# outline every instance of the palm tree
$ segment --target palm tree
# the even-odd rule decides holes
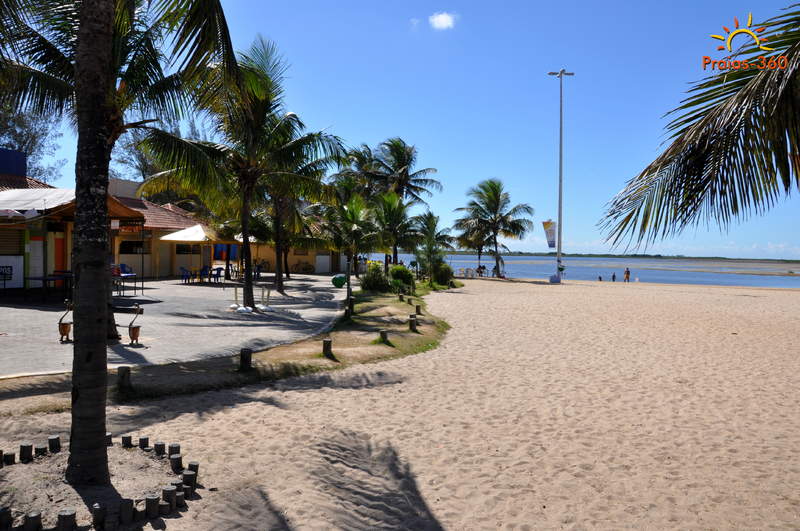
[[[767,45],[775,50],[767,54],[756,45],[738,51],[733,59],[750,62],[751,68],[721,71],[695,84],[682,104],[670,113],[674,118],[667,128],[673,141],[660,156],[629,182],[609,204],[601,225],[614,245],[627,238],[639,245],[678,234],[688,227],[711,222],[727,229],[733,220],[743,220],[753,213],[760,215],[769,210],[781,196],[787,196],[800,187],[800,32],[800,11],[788,7],[786,12],[760,25],[770,29],[758,35],[768,37]],[[765,56],[764,64],[787,67],[758,69],[759,56]]]
[[[199,104],[214,131],[215,142],[184,139],[166,132],[153,130],[143,144],[162,166],[172,168],[151,178],[153,190],[172,181],[179,181],[184,188],[201,191],[212,196],[233,187],[239,203],[239,217],[242,233],[242,258],[244,269],[243,303],[248,306],[254,307],[252,267],[249,223],[254,202],[267,199],[256,193],[258,185],[272,181],[303,177],[288,170],[299,158],[332,157],[338,154],[340,143],[335,137],[321,133],[303,133],[305,126],[296,114],[283,111],[282,84],[285,67],[274,44],[258,38],[248,51],[240,54],[239,63],[241,83],[227,90],[209,89],[218,96]],[[214,85],[222,80],[221,75],[212,75],[207,83]],[[275,234],[277,250],[282,250],[281,232]],[[282,276],[276,273],[277,289],[283,290]],[[278,259],[276,270],[281,267]]]
[[[488,235],[489,240],[495,260],[495,274],[500,277],[502,258],[500,252],[501,245],[498,240],[499,237],[518,239],[522,239],[533,226],[532,221],[524,216],[533,216],[534,209],[525,203],[517,204],[512,207],[509,193],[505,191],[502,182],[498,179],[486,179],[468,191],[467,195],[472,198],[465,207],[456,209],[456,211],[464,212],[465,216],[455,221],[457,226],[463,230],[476,231]]]
[[[331,177],[335,184],[341,181],[349,181],[356,186],[357,192],[365,198],[371,198],[387,191],[389,187],[387,174],[384,172],[377,154],[365,143],[358,147],[348,149],[340,161],[340,171]]]
[[[434,272],[439,264],[443,263],[445,250],[452,250],[455,239],[449,234],[450,230],[447,228],[439,229],[439,217],[429,211],[423,214],[415,216],[414,220],[419,236],[418,235],[419,246],[415,254],[423,269],[427,273],[429,280],[429,285],[433,287]]]
[[[326,205],[316,205],[314,211],[318,216],[325,239],[333,249],[344,254],[347,258],[348,262],[353,263],[353,259],[360,254],[371,250],[379,243],[379,235],[372,218],[372,214],[365,199],[357,193],[343,200],[338,200]],[[356,266],[354,275],[359,276],[358,268]]]
[[[381,238],[382,245],[392,251],[392,264],[398,264],[398,248],[409,249],[414,247],[418,234],[413,220],[409,215],[410,203],[404,203],[398,194],[394,192],[387,192],[375,198],[373,207],[374,221]]]
[[[380,144],[379,149],[380,154],[377,160],[377,170],[384,175],[388,189],[396,193],[403,199],[424,203],[422,195],[432,196],[431,190],[441,191],[442,187],[438,181],[428,176],[437,172],[436,168],[429,168],[413,171],[417,158],[417,150],[415,146],[409,145],[398,136],[387,140]]]
[[[145,123],[125,123],[125,111],[133,107],[152,116],[171,114],[181,102],[181,86],[195,79],[209,61],[220,61],[227,73],[235,60],[220,0],[165,2],[86,0],[78,3],[66,0],[2,0],[0,10],[0,95],[17,109],[52,115],[67,115],[77,127],[78,141],[76,160],[76,212],[73,241],[75,343],[73,363],[70,453],[66,479],[75,484],[108,484],[110,480],[105,442],[106,362],[106,336],[109,317],[106,286],[110,283],[107,201],[109,162],[114,143],[125,130]],[[165,75],[161,67],[160,36],[172,35],[172,57],[182,59],[176,75]],[[149,30],[143,28],[143,12],[153,23]]]
[[[457,222],[454,226],[457,230],[461,229],[463,231],[458,235],[456,237],[456,242],[460,249],[475,251],[478,258],[478,266],[480,267],[481,263],[481,259],[485,249],[489,246],[488,236],[479,230],[472,230],[460,227]]]

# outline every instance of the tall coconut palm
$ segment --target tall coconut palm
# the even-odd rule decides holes
[[[417,259],[421,264],[423,269],[427,274],[429,279],[429,285],[433,286],[434,273],[438,265],[444,262],[444,254],[446,250],[452,250],[455,239],[449,234],[450,228],[439,228],[439,217],[429,211],[414,217],[414,222],[417,228],[419,246],[415,252]]]
[[[223,81],[221,76],[212,74],[207,81],[216,97],[202,102],[200,106],[213,130],[217,142],[184,139],[163,131],[154,131],[143,141],[143,145],[161,165],[170,169],[149,179],[149,190],[155,190],[177,180],[183,187],[212,195],[233,185],[238,202],[242,236],[242,259],[244,267],[243,301],[246,306],[254,306],[249,220],[256,201],[267,199],[256,193],[259,185],[272,181],[303,177],[288,169],[301,157],[336,156],[341,146],[337,138],[321,133],[303,133],[305,126],[296,114],[284,111],[282,82],[285,66],[274,44],[258,38],[248,51],[240,54],[239,65],[241,82],[221,92],[212,86]],[[282,275],[276,275],[278,289],[282,289]],[[281,246],[281,234],[276,233],[276,246]]]
[[[373,222],[372,215],[367,202],[362,196],[355,194],[350,196],[344,201],[335,201],[326,205],[315,205],[315,211],[319,218],[324,237],[333,249],[344,254],[350,264],[360,254],[373,250],[379,242],[379,234]],[[354,270],[358,278],[359,274],[357,266]]]
[[[365,198],[372,198],[389,189],[388,176],[381,165],[378,154],[365,143],[358,147],[348,149],[340,161],[340,168],[338,173],[332,176],[333,182],[350,181],[356,185],[357,192]]]
[[[385,176],[387,189],[396,193],[403,199],[424,203],[423,195],[431,196],[433,191],[441,191],[442,187],[438,181],[428,176],[437,172],[436,168],[426,168],[414,171],[418,155],[416,147],[408,144],[400,138],[396,137],[380,143],[377,170]]]
[[[418,234],[414,221],[409,215],[410,204],[404,202],[396,192],[387,192],[376,197],[373,203],[374,222],[380,235],[383,246],[392,251],[392,264],[398,264],[398,248],[410,249],[415,246]]]
[[[478,230],[460,227],[458,223],[453,226],[457,230],[461,229],[463,231],[456,236],[456,242],[460,249],[475,251],[478,258],[478,265],[480,268],[482,256],[485,250],[489,245],[489,239],[487,234],[483,232],[478,227]]]
[[[180,99],[180,85],[196,76],[209,61],[220,61],[227,73],[235,60],[220,0],[162,0],[158,2],[94,0],[3,0],[0,4],[0,94],[17,108],[53,115],[67,114],[77,129],[76,182],[76,213],[73,242],[75,344],[74,348],[72,390],[72,422],[67,480],[76,484],[106,484],[110,482],[105,441],[106,361],[106,337],[109,317],[106,287],[110,281],[107,260],[109,256],[107,194],[110,154],[115,142],[126,129],[137,125],[125,122],[125,111],[134,106],[147,115],[157,116],[173,112]],[[180,58],[179,74],[165,76],[160,64],[159,38],[163,35],[172,36],[172,58]],[[141,14],[147,11],[152,30],[143,29]]]
[[[497,238],[522,239],[533,226],[532,221],[524,216],[532,216],[535,210],[527,204],[522,203],[512,206],[510,196],[499,179],[487,179],[470,189],[467,194],[471,198],[466,207],[456,209],[457,212],[465,212],[464,216],[456,221],[456,226],[471,231],[475,231],[488,235],[495,260],[495,274],[499,276],[502,270],[501,245]]]
[[[640,244],[679,234],[686,228],[703,223],[715,223],[725,230],[734,221],[765,213],[783,196],[788,196],[800,187],[800,12],[793,6],[784,13],[757,26],[769,28],[758,37],[767,37],[766,45],[774,50],[766,53],[756,45],[739,50],[732,59],[750,62],[751,68],[721,71],[695,84],[682,104],[669,114],[676,116],[668,126],[673,141],[665,151],[627,184],[611,202],[601,223],[610,241],[616,244],[625,240]],[[764,69],[755,68],[762,63],[760,56],[764,56]]]

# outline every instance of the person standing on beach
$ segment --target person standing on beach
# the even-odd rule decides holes
[[[630,282],[630,272],[629,268],[626,267],[624,273],[624,282]]]
[[[614,272],[613,271],[611,279],[613,283],[614,282],[616,281],[616,273]]]

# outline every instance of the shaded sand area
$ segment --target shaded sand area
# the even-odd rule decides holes
[[[188,459],[201,462],[201,496],[182,517],[165,519],[166,530],[359,529],[421,529],[798,528],[800,524],[800,338],[800,291],[649,284],[573,283],[557,287],[537,283],[474,280],[461,289],[428,296],[429,309],[453,325],[439,349],[419,355],[276,383],[109,408],[109,422],[116,435],[125,432],[181,443]],[[19,440],[66,432],[68,413],[0,418],[0,447],[13,447]]]

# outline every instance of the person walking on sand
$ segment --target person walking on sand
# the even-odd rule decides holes
[[[630,272],[629,268],[626,267],[624,273],[624,282],[630,282]]]
[[[611,279],[613,283],[614,282],[616,281],[616,273],[614,272],[613,271]]]

